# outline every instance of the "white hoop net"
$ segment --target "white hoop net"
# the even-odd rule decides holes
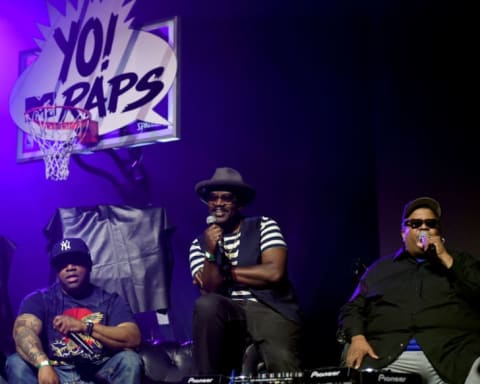
[[[67,179],[69,175],[69,164],[70,156],[76,143],[84,137],[89,128],[91,116],[89,111],[78,107],[58,106],[42,106],[33,108],[25,112],[25,122],[27,128],[42,152],[45,165],[45,175],[47,180],[51,180],[58,181]]]

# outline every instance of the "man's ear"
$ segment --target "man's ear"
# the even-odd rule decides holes
[[[405,239],[406,235],[404,230],[402,229],[400,234],[401,234],[402,241],[405,242]]]

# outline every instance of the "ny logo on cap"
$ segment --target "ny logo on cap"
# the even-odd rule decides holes
[[[60,247],[62,251],[72,250],[71,249],[71,245],[69,240],[64,240],[60,243]]]

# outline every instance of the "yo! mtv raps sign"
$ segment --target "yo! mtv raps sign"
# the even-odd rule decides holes
[[[175,121],[175,83],[177,71],[177,60],[173,45],[174,29],[171,24],[165,23],[136,30],[131,28],[129,14],[135,1],[103,0],[79,0],[76,7],[66,0],[66,11],[64,15],[53,7],[48,7],[51,26],[42,28],[44,40],[38,42],[40,48],[34,59],[26,58],[32,63],[23,63],[24,68],[10,95],[10,112],[13,119],[20,128],[27,132],[29,128],[25,123],[24,112],[33,107],[47,105],[75,106],[89,110],[93,120],[98,122],[98,132],[101,137],[100,147],[140,143],[145,140],[160,141],[164,137],[169,139],[176,138]],[[119,129],[128,127],[128,136],[120,138]],[[21,146],[28,147],[29,143],[28,137],[24,137]]]

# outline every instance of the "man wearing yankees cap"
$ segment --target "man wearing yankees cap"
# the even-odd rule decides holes
[[[21,303],[18,315],[15,321],[13,333],[17,352],[8,357],[6,365],[8,383],[25,384],[91,383],[140,384],[143,368],[141,358],[133,349],[140,345],[141,337],[139,328],[135,322],[131,309],[127,302],[117,294],[108,292],[90,282],[92,263],[89,249],[81,238],[64,238],[53,245],[50,254],[50,263],[57,273],[57,281],[49,287],[37,290],[25,297]]]

